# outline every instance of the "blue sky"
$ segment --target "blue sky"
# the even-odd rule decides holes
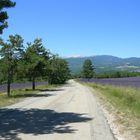
[[[17,4],[15,8],[8,9],[9,18],[8,20],[9,24],[8,28],[4,30],[2,37],[6,40],[9,34],[20,34],[25,40],[25,42],[30,42],[34,40],[34,38],[38,37],[42,38],[45,47],[54,53],[57,53],[61,56],[75,56],[79,55],[81,56],[102,55],[104,54],[109,55],[113,55],[121,57],[140,57],[140,0],[15,0]]]

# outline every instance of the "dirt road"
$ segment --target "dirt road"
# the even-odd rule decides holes
[[[0,109],[0,140],[114,140],[114,138],[107,123],[103,113],[96,101],[96,99],[88,88],[83,86],[76,82],[71,80],[68,84],[58,89],[51,91],[47,91],[42,93],[35,97],[30,97],[21,102],[16,104],[9,107],[4,108]]]

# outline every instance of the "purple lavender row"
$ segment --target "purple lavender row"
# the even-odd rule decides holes
[[[17,89],[31,87],[32,85],[31,81],[30,83],[12,83],[11,85],[11,89]],[[0,85],[0,91],[6,91],[7,87],[7,84],[4,84]],[[36,86],[41,85],[45,85],[49,83],[47,82],[36,82]]]
[[[93,82],[99,84],[107,85],[107,84],[111,85],[122,86],[127,86],[140,88],[140,77],[131,77],[127,78],[115,78],[101,79],[80,79],[81,82]]]

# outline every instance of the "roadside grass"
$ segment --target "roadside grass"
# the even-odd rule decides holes
[[[132,128],[139,132],[140,132],[140,89],[137,89],[129,87],[125,87],[119,86],[121,87],[109,85],[103,85],[92,83],[84,83],[87,85],[91,87],[97,91],[97,96],[107,104],[109,103],[108,108],[112,106],[113,106],[115,114],[120,117],[120,123],[122,123],[127,127],[131,129]]]
[[[54,89],[58,87],[61,85],[38,85],[40,86],[36,86],[36,90],[33,91],[29,86],[29,88],[25,88],[19,89],[11,90],[11,94],[9,98],[6,93],[7,92],[0,93],[0,107],[4,107],[18,102],[26,98],[27,97],[32,97],[37,95],[37,93],[45,91],[49,91],[56,90]]]
[[[119,87],[107,85],[91,84],[90,83],[88,84],[91,88],[92,87],[97,90],[101,92],[99,93],[102,94],[105,98],[106,96],[107,101],[109,101],[113,106],[119,110],[124,112],[126,114],[131,115],[131,114],[135,117],[140,117],[140,89],[136,89],[128,87]]]

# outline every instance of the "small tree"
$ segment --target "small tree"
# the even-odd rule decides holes
[[[6,21],[8,18],[7,12],[2,10],[5,8],[7,8],[14,7],[16,3],[9,0],[0,0],[0,34],[2,34],[3,30],[3,29],[8,27],[8,23]]]
[[[33,43],[27,43],[28,46],[25,52],[24,60],[25,70],[27,75],[32,81],[32,89],[35,90],[35,81],[37,77],[42,76],[44,75],[47,61],[49,58],[49,52],[44,48],[42,44],[42,40],[40,39],[35,39]]]
[[[84,61],[83,68],[83,72],[82,70],[83,76],[84,78],[88,78],[89,79],[93,77],[94,71],[94,67],[91,61],[92,60],[87,59]]]
[[[6,41],[8,42],[4,42],[1,38],[0,41],[0,46],[2,46],[2,48],[0,50],[0,55],[2,59],[4,66],[3,64],[3,68],[5,68],[7,75],[7,93],[9,97],[10,95],[10,86],[14,73],[15,70],[17,66],[17,63],[21,57],[23,53],[23,40],[21,36],[19,35],[14,35],[16,36],[10,35],[9,38],[10,39]]]
[[[61,84],[65,83],[68,78],[69,78],[70,74],[70,70],[69,70],[67,62],[63,59],[60,58],[56,56],[53,56],[49,61],[48,72],[47,77],[48,75],[48,82],[51,84]]]

